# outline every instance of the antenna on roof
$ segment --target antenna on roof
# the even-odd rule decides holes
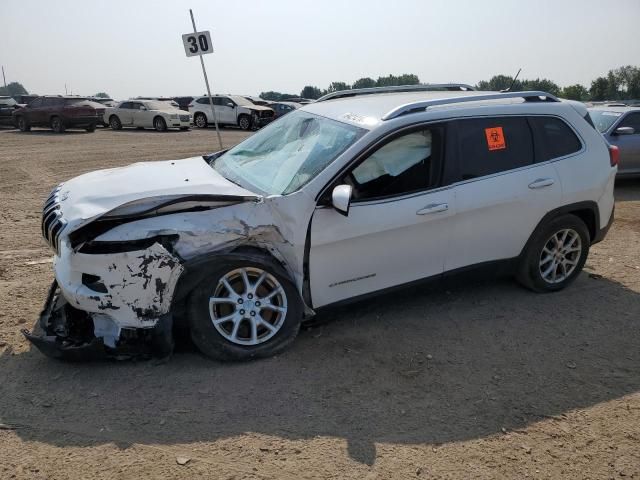
[[[516,75],[513,79],[509,87],[505,90],[501,90],[501,92],[509,92],[514,85],[521,71],[521,69],[520,67]]]

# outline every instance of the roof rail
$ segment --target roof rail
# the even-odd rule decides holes
[[[513,92],[493,93],[455,97],[427,100],[409,103],[395,108],[387,113],[381,118],[383,121],[392,119],[404,115],[424,111],[429,107],[459,103],[489,100],[497,100],[509,98],[522,98],[526,101],[560,102],[558,98],[548,93],[540,91],[525,91],[523,92]]]
[[[343,90],[334,92],[327,94],[316,100],[318,102],[327,100],[361,95],[385,93],[403,92],[424,91],[446,90],[451,91],[472,91],[475,89],[471,86],[466,84],[452,83],[446,84],[430,84],[408,85],[398,86],[378,87],[357,89]]]

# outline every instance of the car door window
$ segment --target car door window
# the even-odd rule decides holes
[[[407,133],[395,137],[377,149],[348,173],[342,181],[353,186],[353,201],[361,201],[400,195],[429,189],[437,185],[441,163],[444,127],[430,127]]]
[[[130,102],[124,102],[118,107],[121,109],[131,109],[132,107],[132,103]]]
[[[135,110],[140,110],[144,108],[144,105],[142,103],[136,102],[134,103],[133,103],[131,108],[133,108]]]
[[[634,112],[630,113],[623,118],[621,122],[618,126],[618,128],[623,127],[630,127],[634,128],[636,134],[640,134],[640,112]]]
[[[582,143],[570,127],[563,121],[555,117],[543,116],[528,117],[534,134],[535,142],[535,159],[537,163],[572,154],[582,149]]]
[[[27,105],[31,108],[38,108],[42,106],[43,100],[42,98],[36,98],[31,102]]]
[[[532,135],[525,117],[498,117],[493,118],[466,119],[455,121],[456,126],[458,150],[458,170],[454,176],[457,181],[477,178],[534,164],[534,152]]]

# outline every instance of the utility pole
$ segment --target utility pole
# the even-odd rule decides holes
[[[6,80],[4,68],[4,66],[2,66],[2,73],[3,79],[5,90],[6,90],[7,85]],[[8,92],[7,93],[8,95]]]

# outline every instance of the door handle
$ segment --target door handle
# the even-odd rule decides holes
[[[417,215],[421,215],[437,213],[442,212],[448,210],[448,204],[446,203],[441,203],[439,204],[430,204],[421,209],[416,212]]]
[[[536,189],[545,187],[550,186],[554,184],[554,180],[551,178],[539,178],[534,181],[527,186],[531,189]]]

